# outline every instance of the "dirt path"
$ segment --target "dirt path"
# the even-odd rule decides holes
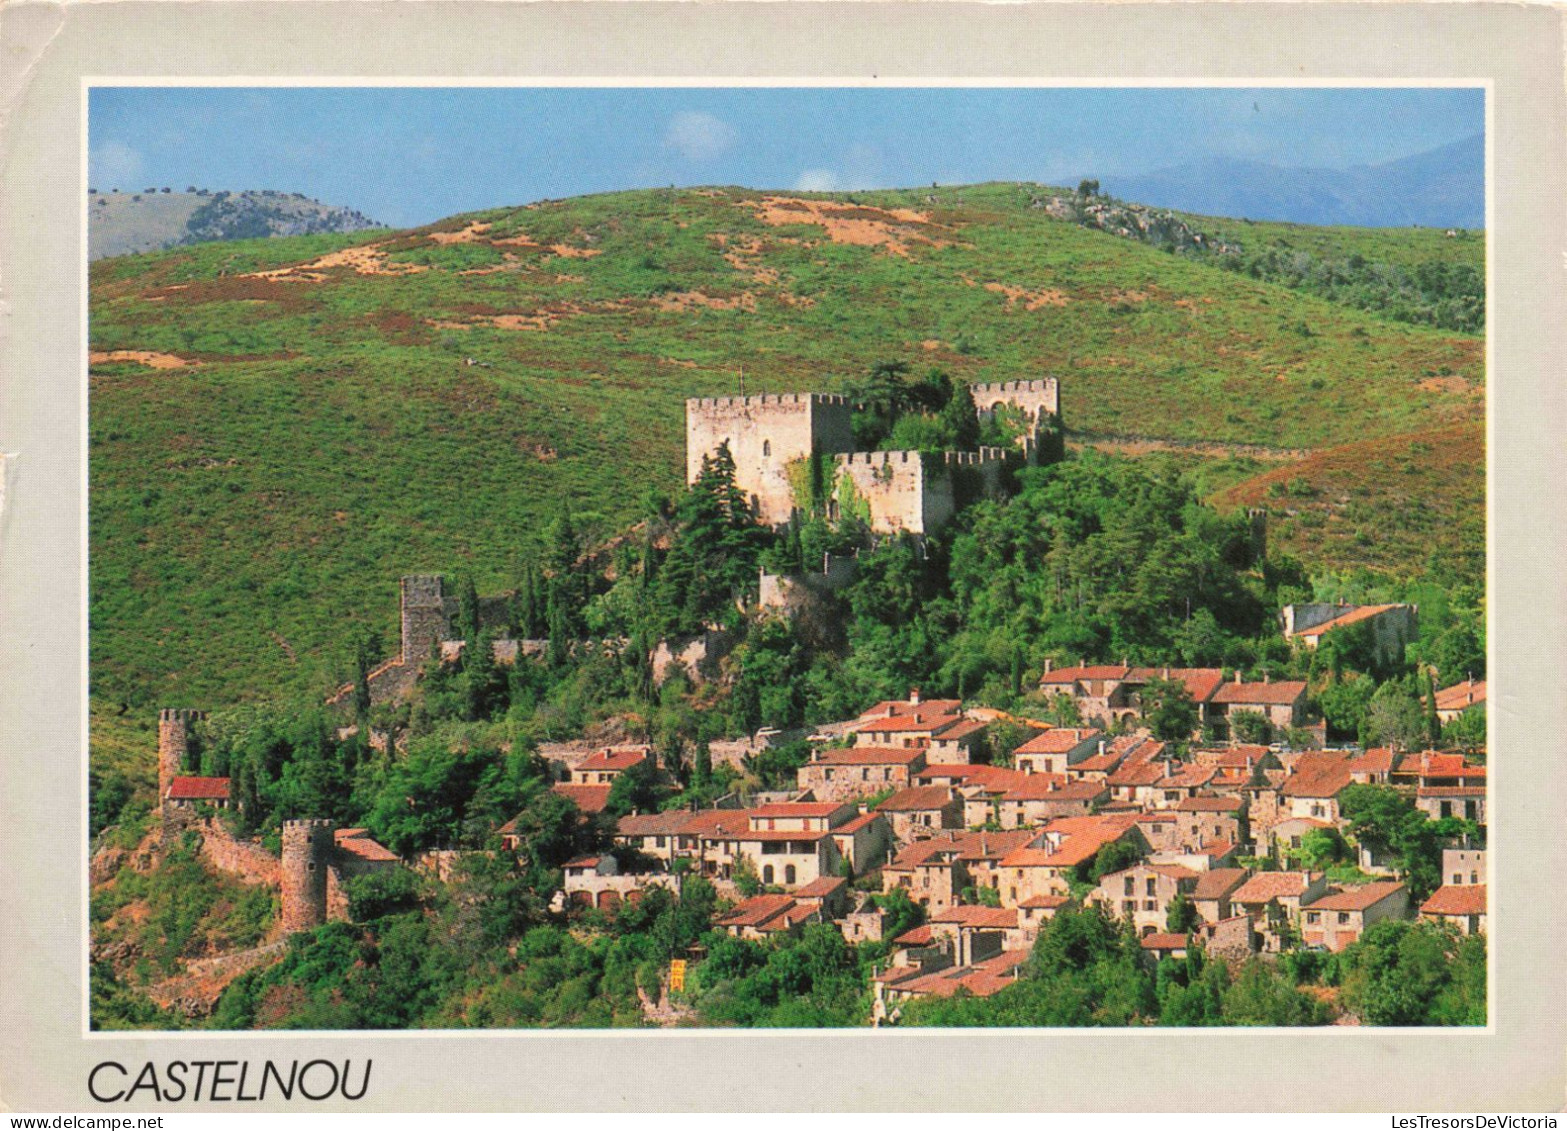
[[[1308,458],[1312,453],[1312,449],[1283,448],[1263,445],[1194,440],[1181,440],[1140,436],[1078,432],[1068,432],[1068,447],[1076,449],[1087,447],[1117,452],[1128,455],[1139,455],[1154,452],[1186,452],[1224,458],[1243,457],[1279,461],[1298,461]]]

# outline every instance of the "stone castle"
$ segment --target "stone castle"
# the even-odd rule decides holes
[[[855,452],[849,400],[844,396],[812,393],[688,399],[686,403],[686,482],[695,482],[705,459],[726,443],[735,465],[737,486],[750,498],[758,520],[780,527],[808,506],[815,479],[830,517],[860,517],[875,534],[935,534],[971,499],[1000,494],[1008,468],[1049,459],[1060,438],[1060,396],[1057,378],[976,384],[969,386],[981,422],[990,420],[1004,407],[1020,413],[1024,426],[1015,448],[985,447],[976,452],[923,453],[910,451]]]

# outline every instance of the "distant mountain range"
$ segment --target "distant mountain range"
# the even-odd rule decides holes
[[[353,231],[383,227],[356,210],[321,203],[301,195],[268,190],[231,192],[190,189],[182,192],[156,187],[137,192],[89,191],[89,259],[161,250],[177,246],[221,240]]]
[[[1479,134],[1442,147],[1389,162],[1338,169],[1281,167],[1263,163],[1214,157],[1138,175],[1099,177],[1102,189],[1116,197],[1165,208],[1210,215],[1322,225],[1401,227],[1483,228],[1485,223],[1484,138]]]

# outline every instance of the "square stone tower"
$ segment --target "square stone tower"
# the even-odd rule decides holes
[[[687,399],[686,406],[687,484],[697,481],[704,459],[726,442],[736,467],[737,487],[751,499],[759,521],[775,526],[788,522],[796,507],[795,488],[809,473],[807,462],[814,453],[826,456],[853,451],[850,405],[844,396],[820,394],[772,394],[760,396]]]

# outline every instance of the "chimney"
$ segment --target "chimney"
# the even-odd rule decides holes
[[[1053,669],[1053,659],[1047,657],[1044,662],[1044,673],[1049,674]]]
[[[1271,678],[1271,674],[1265,670],[1263,677],[1263,682],[1265,685],[1269,684]]]
[[[1242,673],[1237,669],[1234,676],[1234,683],[1239,686],[1242,682]]]
[[[1098,742],[1098,754],[1102,756],[1106,751],[1106,741],[1101,738]]]
[[[1170,676],[1170,668],[1167,666],[1162,669],[1162,674],[1161,678],[1165,680],[1169,680]]]
[[[911,687],[909,694],[909,702],[913,705],[918,705],[920,702],[920,691],[918,687]]]

